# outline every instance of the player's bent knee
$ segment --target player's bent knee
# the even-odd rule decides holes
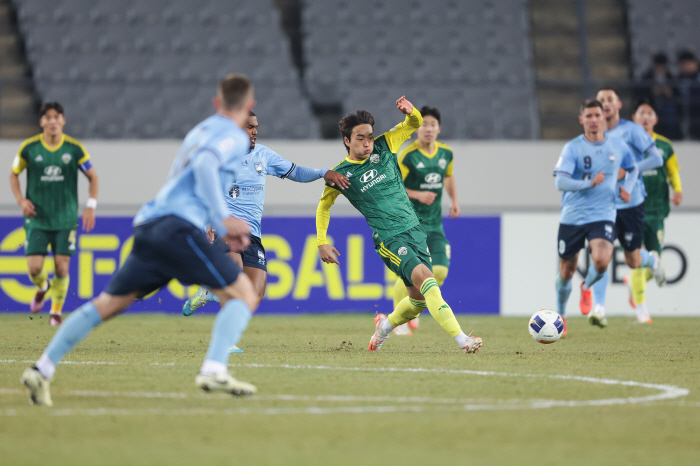
[[[220,298],[222,307],[228,300],[235,299],[239,299],[245,302],[252,312],[256,310],[260,301],[258,299],[258,294],[255,289],[252,282],[246,274],[240,273],[236,281],[222,289],[212,290],[212,292]]]
[[[138,292],[133,292],[129,294],[121,296],[114,296],[104,292],[101,292],[92,302],[98,311],[103,321],[105,321],[117,315],[128,307],[138,296]]]

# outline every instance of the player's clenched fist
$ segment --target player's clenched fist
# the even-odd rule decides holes
[[[604,171],[601,171],[601,172],[595,175],[591,184],[591,187],[595,187],[597,185],[602,184],[605,179],[605,175]]]

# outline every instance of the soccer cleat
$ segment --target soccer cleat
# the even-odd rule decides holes
[[[239,381],[227,373],[211,374],[201,374],[201,373],[196,376],[195,381],[196,385],[205,392],[216,392],[216,391],[229,393],[236,396],[244,396],[251,395],[257,392],[257,388],[250,383]]]
[[[664,267],[661,263],[660,257],[657,251],[651,251],[650,254],[655,257],[657,261],[657,268],[652,270],[656,282],[659,287],[663,287],[666,285],[667,281]]]
[[[633,309],[636,308],[636,304],[634,300],[633,289],[632,291],[631,280],[631,275],[628,274],[623,278],[623,282],[626,286],[628,290],[629,295],[628,297],[628,301],[630,305]]]
[[[50,288],[50,282],[48,282],[48,286],[46,290],[42,291],[43,290],[38,290],[35,294],[30,303],[30,309],[31,313],[39,313],[43,308],[45,301],[45,297],[48,292]]]
[[[418,329],[419,325],[419,317],[416,317],[416,318],[408,322],[409,327],[413,330],[414,330]]]
[[[603,307],[597,304],[595,308],[588,317],[588,322],[592,325],[597,326],[601,328],[605,328],[608,324],[605,315]]]
[[[204,287],[200,287],[192,298],[188,299],[183,306],[182,312],[184,316],[189,316],[193,314],[196,310],[204,305],[208,302],[207,297],[207,291]]]
[[[393,329],[393,333],[397,335],[409,336],[413,335],[413,333],[410,328],[408,323],[405,323],[400,325]]]
[[[50,380],[44,377],[35,366],[25,369],[20,379],[20,383],[24,385],[29,392],[29,403],[32,405],[52,406],[52,401],[50,393]]]
[[[383,343],[390,335],[382,336],[380,334],[380,328],[383,322],[387,320],[387,317],[383,314],[379,314],[374,317],[375,327],[375,332],[372,337],[369,344],[368,351],[376,351],[380,349]]]
[[[645,324],[645,323],[649,324],[653,322],[649,314],[646,304],[641,304],[636,307],[637,322],[640,323]]]
[[[60,326],[62,322],[62,318],[60,314],[56,314],[52,313],[51,315],[50,313],[50,321],[49,321],[51,326]]]
[[[568,333],[567,326],[567,322],[565,317],[562,317],[563,325],[562,337],[566,336]]]
[[[241,349],[234,344],[229,349],[229,353],[234,354],[238,354],[245,353],[245,351]]]
[[[476,353],[480,349],[483,344],[481,337],[472,337],[473,329],[467,337],[467,344],[462,348],[464,353]]]
[[[592,289],[584,290],[583,287],[584,283],[582,281],[581,286],[580,308],[582,315],[587,315],[591,312],[592,304]]]

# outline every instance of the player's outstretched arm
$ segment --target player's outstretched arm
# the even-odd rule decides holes
[[[89,198],[85,209],[82,216],[82,230],[88,232],[92,231],[95,225],[95,213],[99,188],[99,183],[98,176],[94,167],[91,167],[85,174],[89,181]]]
[[[337,189],[326,186],[323,194],[319,201],[316,213],[317,243],[321,260],[325,263],[334,263],[340,265],[336,258],[341,255],[328,241],[327,235],[330,219],[330,209],[338,195],[340,194]]]
[[[347,189],[350,185],[349,179],[345,176],[335,171],[327,169],[316,169],[298,166],[295,166],[288,178],[293,181],[307,183],[323,178],[329,186],[338,187],[341,189]]]
[[[396,101],[397,109],[407,115],[404,121],[393,128],[388,132],[380,135],[385,137],[389,149],[392,153],[396,154],[403,142],[410,138],[413,132],[422,125],[422,116],[418,110],[414,107],[412,103],[403,96]]]

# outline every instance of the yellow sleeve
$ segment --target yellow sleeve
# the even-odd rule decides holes
[[[386,133],[384,133],[389,148],[392,153],[396,153],[404,142],[408,139],[414,131],[422,125],[422,116],[416,107],[414,107],[413,111],[407,116],[403,122],[396,126]]]
[[[409,151],[409,149],[406,149],[400,153],[398,157],[398,164],[401,171],[403,180],[405,181],[410,171],[410,170],[403,162],[405,158]]]
[[[330,209],[333,204],[340,193],[337,189],[327,186],[326,186],[317,208],[316,215],[317,241],[317,246],[328,244],[327,235],[330,219]]]
[[[27,167],[27,163],[25,159],[21,157],[22,156],[18,153],[15,157],[13,161],[12,168],[13,173],[17,175],[18,175]]]
[[[674,191],[678,192],[682,192],[682,188],[681,179],[679,173],[679,166],[677,160],[676,154],[674,152],[669,158],[666,162],[666,166],[668,174],[668,178],[671,185]]]
[[[448,165],[446,171],[445,176],[452,176],[453,174],[453,161],[455,160],[452,160]]]

